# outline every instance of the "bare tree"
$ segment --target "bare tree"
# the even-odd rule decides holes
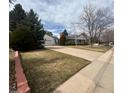
[[[95,26],[96,17],[95,13],[96,9],[93,7],[89,6],[85,6],[83,12],[82,17],[81,15],[81,20],[84,28],[83,28],[86,32],[87,30],[89,34],[91,47],[92,47],[93,43],[93,39],[95,35],[95,30],[94,32]]]
[[[110,43],[108,42],[114,42],[114,31],[112,30],[107,30],[105,31],[104,31],[101,38],[102,38],[102,41],[108,44]]]
[[[94,35],[97,35],[98,43],[100,43],[100,39],[102,32],[108,29],[113,26],[114,20],[113,15],[112,15],[110,10],[108,8],[104,8],[102,9],[98,9],[96,12],[96,16],[95,29],[96,34]]]
[[[96,42],[96,38],[98,43],[99,41],[100,43],[100,39],[102,31],[106,30],[107,29],[113,25],[113,17],[111,13],[108,8],[96,9],[98,8],[92,7],[92,5],[87,6],[89,5],[86,6],[84,7],[82,17],[81,15],[81,19],[83,30],[88,31],[89,34],[91,47],[92,47],[94,42]]]

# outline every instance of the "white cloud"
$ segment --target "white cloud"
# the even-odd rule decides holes
[[[39,16],[42,20],[46,20],[51,21],[56,23],[60,23],[64,25],[65,27],[69,27],[72,22],[77,22],[79,19],[79,17],[82,13],[83,6],[89,3],[89,2],[93,4],[95,5],[93,6],[102,7],[109,6],[113,8],[113,0],[19,0],[15,3],[20,3],[26,11],[28,11],[32,8],[35,12],[37,12]]]

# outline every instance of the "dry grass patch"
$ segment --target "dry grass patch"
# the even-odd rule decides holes
[[[104,45],[98,46],[93,46],[92,49],[90,45],[78,45],[76,46],[68,46],[74,48],[75,48],[88,50],[93,51],[105,53],[107,51],[112,47],[109,46],[102,46]]]
[[[66,80],[77,72],[84,67],[90,63],[89,61],[76,57],[61,53],[45,49],[47,50],[36,51],[21,53],[22,60],[22,64],[28,81],[29,85],[31,89],[31,93],[50,93],[61,84]]]

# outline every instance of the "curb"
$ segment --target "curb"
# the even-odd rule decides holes
[[[112,58],[112,53],[113,55],[112,49],[109,50],[101,56],[86,67],[79,72],[80,74],[86,77],[90,80],[92,80],[92,82],[93,82],[95,86],[92,88],[92,92],[85,92],[88,93],[93,93],[94,89],[95,89],[97,84],[98,84],[98,82],[102,76],[102,75],[109,64],[110,59]]]
[[[17,87],[17,93],[30,93],[30,89],[27,81],[26,78],[25,73],[24,75],[23,69],[21,65],[20,57],[19,56],[19,52],[17,51],[16,50],[14,55],[15,63],[15,69],[16,73],[15,77],[16,75]]]
[[[55,90],[53,93],[94,93],[94,91],[98,82],[106,68],[109,63],[110,58],[111,59],[113,52],[111,48],[109,51],[108,51],[97,59],[95,60],[90,64],[78,72],[78,73],[71,77],[71,78],[61,85],[56,89]]]

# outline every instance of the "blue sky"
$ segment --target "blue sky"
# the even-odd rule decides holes
[[[79,17],[82,13],[83,6],[84,6],[89,3],[93,4],[96,7],[107,7],[105,6],[111,7],[112,11],[114,4],[113,6],[114,1],[112,0],[18,0],[14,3],[17,4],[15,3],[20,3],[26,11],[28,11],[32,8],[38,15],[41,19],[43,24],[44,24],[44,28],[53,32],[53,34],[57,35],[61,32],[66,28],[69,31],[71,31],[71,23],[78,22],[79,18]],[[12,9],[13,8],[13,4],[11,7],[10,5],[10,9]]]

